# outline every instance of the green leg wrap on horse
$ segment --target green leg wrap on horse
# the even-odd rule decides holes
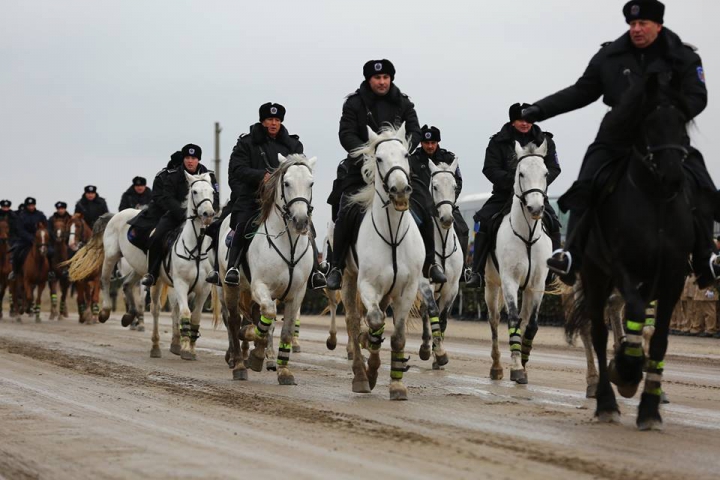
[[[274,318],[269,318],[262,315],[261,314],[260,321],[255,328],[255,333],[256,337],[260,338],[264,338],[267,336],[268,332],[274,321]]]
[[[287,366],[289,362],[290,353],[292,349],[292,343],[286,343],[280,342],[278,354],[277,359],[277,365],[282,366]]]
[[[391,380],[402,380],[404,374],[408,369],[407,364],[408,358],[406,358],[403,351],[397,352],[392,352],[391,357]]]

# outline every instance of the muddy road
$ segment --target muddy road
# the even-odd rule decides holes
[[[150,330],[140,333],[121,328],[117,314],[106,325],[82,325],[70,320],[40,323],[0,320],[0,478],[251,478],[446,478],[531,479],[593,478],[630,479],[718,478],[720,468],[720,340],[673,336],[663,385],[672,403],[663,407],[665,432],[638,432],[634,423],[638,399],[621,399],[622,425],[606,425],[593,422],[594,400],[585,400],[585,361],[581,348],[566,346],[559,328],[540,327],[528,368],[529,384],[521,387],[508,380],[490,381],[489,328],[485,323],[450,322],[446,344],[451,360],[444,371],[432,371],[430,363],[419,360],[420,331],[416,327],[409,337],[410,371],[404,376],[410,397],[408,402],[389,402],[389,343],[384,343],[381,374],[373,394],[359,395],[349,391],[352,377],[343,344],[331,353],[325,346],[328,317],[303,317],[301,335],[302,353],[290,355],[297,386],[279,386],[274,372],[251,373],[249,382],[233,381],[224,360],[226,330],[212,330],[209,318],[203,321],[197,362],[184,361],[168,352],[171,334],[169,316],[161,317],[162,359],[150,359]],[[510,360],[504,343],[504,365]]]

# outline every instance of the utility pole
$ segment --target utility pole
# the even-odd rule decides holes
[[[218,191],[220,188],[221,180],[220,167],[220,161],[221,163],[220,155],[220,134],[222,129],[219,122],[215,122],[215,163],[214,168],[215,174],[218,184]]]

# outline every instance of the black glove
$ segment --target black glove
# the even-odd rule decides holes
[[[536,105],[532,105],[528,107],[521,110],[521,115],[522,119],[530,123],[534,123],[542,119],[542,111],[540,107]]]

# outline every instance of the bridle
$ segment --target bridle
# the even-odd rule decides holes
[[[189,220],[194,220],[195,218],[199,218],[198,210],[201,205],[206,202],[213,203],[213,199],[209,198],[204,198],[198,203],[196,203],[193,195],[191,193],[190,197],[192,201],[193,209],[193,215],[186,218]],[[189,186],[190,191],[196,183],[202,182],[206,182],[212,186],[211,182],[204,178],[193,181]]]
[[[405,176],[407,180],[408,184],[410,184],[410,179],[407,171],[403,167],[399,165],[395,165],[389,169],[383,176],[381,173],[381,179],[384,192],[390,197],[390,190],[388,184],[389,176],[395,171],[401,171]],[[394,141],[400,142],[402,145],[402,140],[397,138],[390,138],[379,141],[375,146],[375,156],[379,146],[384,143]],[[390,199],[384,200],[381,194],[376,189],[376,193],[380,198],[383,203],[383,208],[385,208],[390,204]],[[379,172],[379,167],[376,159],[376,168]]]
[[[533,238],[537,229],[540,219],[534,221],[532,227],[523,209],[523,216],[530,232],[529,238],[527,239],[517,232],[512,223],[512,216],[508,216],[511,229],[514,235],[518,238],[525,244],[528,262],[528,267],[526,276],[523,284],[520,288],[521,292],[528,286],[532,264],[532,259],[531,252],[532,248],[542,236],[542,229],[537,238]],[[532,193],[541,193],[545,202],[547,199],[547,186],[545,190],[537,188],[523,190],[522,184],[519,177],[518,182],[521,191],[520,195],[515,195],[523,206],[527,206],[526,196]],[[518,160],[518,166],[523,159],[531,157],[538,157],[543,158],[542,155],[532,153],[521,156]]]
[[[441,201],[433,203],[433,209],[432,214],[434,223],[442,242],[442,247],[441,252],[435,251],[435,253],[441,260],[442,269],[445,270],[446,260],[452,256],[458,250],[457,237],[454,236],[454,243],[452,251],[450,253],[446,254],[447,245],[452,228],[447,229],[443,236],[443,229],[438,225],[439,208],[443,205],[448,205],[453,209],[455,206],[455,202],[450,200],[441,200]],[[447,170],[437,170],[431,174],[431,180],[430,185],[432,188],[432,180],[436,175],[443,174],[450,174],[454,177],[454,172]]]
[[[291,217],[290,208],[294,203],[299,202],[307,204],[308,216],[311,216],[313,211],[312,200],[312,191],[309,199],[301,196],[294,197],[288,201],[285,192],[285,183],[284,179],[287,169],[280,180],[281,188],[281,199],[283,203],[282,206],[275,204],[275,206],[279,211],[287,227],[288,222]],[[290,166],[302,166],[307,168],[312,173],[310,166],[304,163],[298,163]]]

